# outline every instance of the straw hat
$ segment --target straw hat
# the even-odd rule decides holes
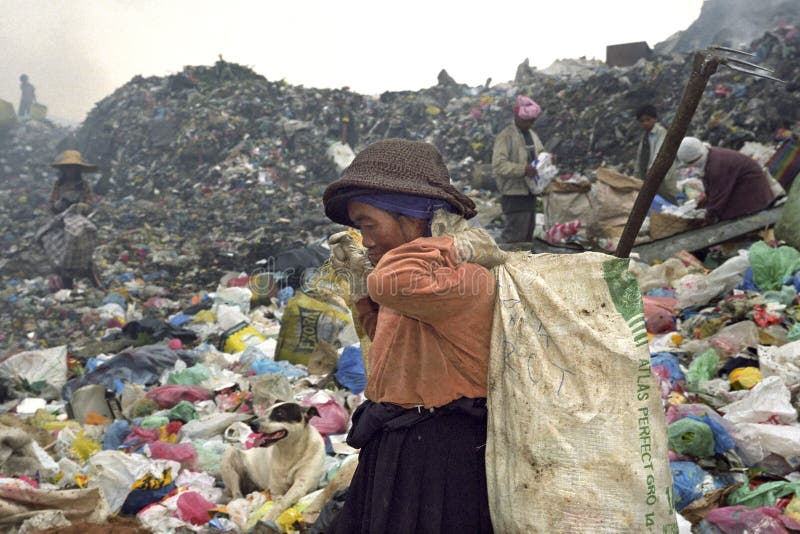
[[[86,162],[82,160],[82,157],[80,152],[76,150],[66,150],[59,155],[55,162],[51,163],[51,166],[56,168],[69,165],[77,165],[83,168],[83,172],[94,172],[97,170],[97,166]]]
[[[347,213],[347,201],[354,196],[377,191],[406,194],[444,200],[448,202],[465,218],[476,216],[475,203],[451,184],[447,168],[441,155],[435,147],[429,143],[396,139],[387,139],[371,144],[361,151],[343,173],[342,177],[328,186],[324,192],[323,199],[326,215],[335,222],[349,226],[353,225]]]

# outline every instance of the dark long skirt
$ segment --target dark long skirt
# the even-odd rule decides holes
[[[486,486],[485,461],[486,429],[486,412],[484,399],[461,399],[433,412],[401,409],[391,405],[367,403],[354,417],[354,427],[347,442],[360,447],[359,463],[335,529],[338,534],[363,533],[448,533],[467,534],[492,532]]]

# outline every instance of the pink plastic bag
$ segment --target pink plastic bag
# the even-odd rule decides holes
[[[776,507],[764,507],[752,508],[742,505],[713,509],[705,515],[705,520],[713,524],[727,534],[757,533],[762,534],[788,534],[789,529],[795,530],[800,529],[800,523],[782,514],[780,509]]]
[[[646,321],[646,328],[648,333],[657,334],[675,330],[674,315],[672,310],[676,307],[677,300],[669,297],[658,297],[645,295],[643,298],[644,310]]]
[[[156,401],[161,408],[171,408],[183,400],[193,403],[204,400],[208,400],[212,397],[209,392],[203,388],[198,386],[178,385],[166,385],[151,389],[145,396]]]
[[[315,406],[321,415],[318,417],[313,417],[309,422],[323,437],[327,435],[344,433],[346,431],[349,414],[342,406],[337,403],[335,399],[322,392],[318,392],[304,398],[301,404],[304,406]]]
[[[137,449],[147,443],[153,442],[159,440],[159,429],[147,429],[139,427],[133,427],[131,431],[125,439],[122,444],[124,448],[133,450]]]
[[[174,514],[176,518],[194,525],[204,525],[210,521],[208,511],[215,507],[215,504],[207,500],[196,491],[188,491],[180,494],[176,502],[177,508]]]
[[[157,459],[164,459],[177,461],[185,468],[190,469],[194,469],[198,457],[196,449],[192,443],[187,443],[173,444],[160,441],[154,441],[149,444],[150,453],[152,458]]]

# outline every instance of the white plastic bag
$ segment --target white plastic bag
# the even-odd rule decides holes
[[[709,303],[713,299],[730,291],[738,286],[743,279],[744,274],[749,266],[747,251],[740,251],[738,256],[731,258],[707,275],[693,274],[687,275],[672,283],[676,290],[677,306],[681,308]]]
[[[797,410],[791,405],[791,393],[779,376],[766,377],[752,389],[745,398],[720,408],[726,420],[733,423],[769,423],[787,424],[796,423],[798,417]]]
[[[800,465],[800,426],[794,425],[784,425],[749,423],[736,424],[736,433],[731,435],[743,460],[749,465],[755,464],[774,454],[783,457],[791,467],[796,468]]]
[[[60,346],[47,349],[30,351],[14,354],[0,364],[0,375],[10,378],[13,384],[18,384],[23,381],[31,385],[41,384],[42,388],[39,396],[47,400],[61,399],[61,390],[67,381],[67,346]]]
[[[763,377],[776,376],[780,377],[789,388],[800,385],[800,341],[794,341],[782,346],[759,347],[759,366]]]
[[[529,188],[534,195],[538,195],[544,192],[544,191],[558,173],[558,169],[554,164],[552,154],[545,152],[541,152],[537,157],[533,164],[536,168],[537,172],[535,176],[529,179]]]
[[[631,260],[630,271],[637,279],[642,293],[645,293],[655,288],[671,285],[674,280],[682,278],[688,274],[688,270],[681,260],[674,258],[670,258],[662,263],[652,266]]]

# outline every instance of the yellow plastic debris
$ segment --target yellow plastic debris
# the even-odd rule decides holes
[[[301,513],[296,508],[292,507],[287,509],[278,517],[277,522],[278,526],[281,528],[282,532],[289,533],[294,533],[299,531],[295,527],[295,525],[304,523]]]
[[[101,450],[101,444],[84,435],[84,430],[81,429],[72,444],[70,451],[76,455],[81,461],[85,461],[95,453]]]
[[[217,321],[216,315],[213,311],[209,310],[202,310],[197,313],[193,316],[192,323],[207,323],[211,324]]]
[[[795,520],[800,521],[800,498],[796,495],[794,495],[784,511],[784,515],[790,517]]]
[[[762,380],[762,375],[759,369],[755,367],[741,367],[733,370],[729,375],[729,379],[732,389],[737,390],[751,389]]]

